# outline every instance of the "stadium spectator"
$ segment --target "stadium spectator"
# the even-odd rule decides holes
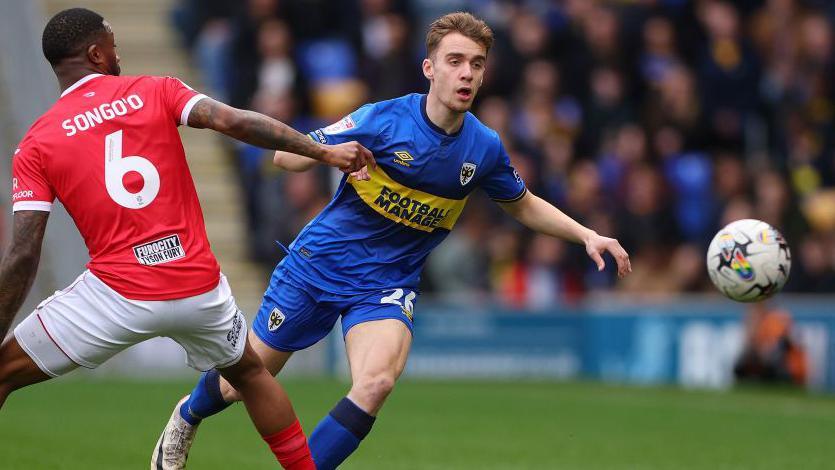
[[[789,312],[769,307],[767,303],[752,304],[746,319],[746,345],[734,368],[734,374],[739,381],[752,381],[770,383],[788,383],[802,386],[806,383],[808,376],[806,355],[805,351],[793,337],[792,320]]]

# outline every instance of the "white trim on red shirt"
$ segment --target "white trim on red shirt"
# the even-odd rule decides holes
[[[76,89],[85,83],[93,79],[104,75],[101,74],[93,73],[83,77],[76,82],[61,93],[61,97],[63,97]]]
[[[25,210],[29,210],[42,211],[50,212],[53,204],[51,202],[41,201],[21,201],[13,203],[13,212]]]
[[[202,99],[208,97],[203,94],[199,94],[194,96],[187,102],[183,108],[181,115],[180,120],[181,125],[188,125],[188,118],[193,107]]]

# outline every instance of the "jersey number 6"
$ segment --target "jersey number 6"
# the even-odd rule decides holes
[[[160,188],[160,179],[158,171],[149,160],[141,156],[122,156],[122,129],[106,136],[105,143],[105,183],[108,194],[117,204],[130,209],[140,209],[151,203],[156,197]],[[124,186],[123,177],[129,172],[137,172],[143,179],[143,188],[138,192],[132,193]]]

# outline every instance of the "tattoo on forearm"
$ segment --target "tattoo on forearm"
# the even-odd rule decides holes
[[[322,158],[322,148],[306,136],[281,122],[251,111],[243,111],[245,118],[242,128],[241,139],[254,145],[271,149],[284,151],[318,159]]]
[[[0,264],[0,339],[5,337],[11,323],[25,299],[33,283],[37,269],[43,237],[49,212],[39,211],[21,211],[15,213],[12,240]]]
[[[208,98],[205,98],[198,101],[194,106],[188,117],[188,126],[196,128],[213,128],[215,120],[213,111],[216,107],[210,102],[215,101]]]
[[[234,138],[250,144],[265,148],[284,151],[305,156],[319,160],[323,158],[324,152],[323,148],[303,134],[281,122],[255,112],[237,109],[211,99],[201,99],[190,112],[188,124],[192,127],[216,129]],[[234,121],[235,125],[228,125]]]

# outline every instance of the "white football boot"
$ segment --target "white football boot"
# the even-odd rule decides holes
[[[187,458],[197,430],[198,425],[192,425],[183,419],[180,414],[180,406],[189,398],[189,394],[178,402],[153,451],[150,467],[151,470],[181,470],[185,468]]]

